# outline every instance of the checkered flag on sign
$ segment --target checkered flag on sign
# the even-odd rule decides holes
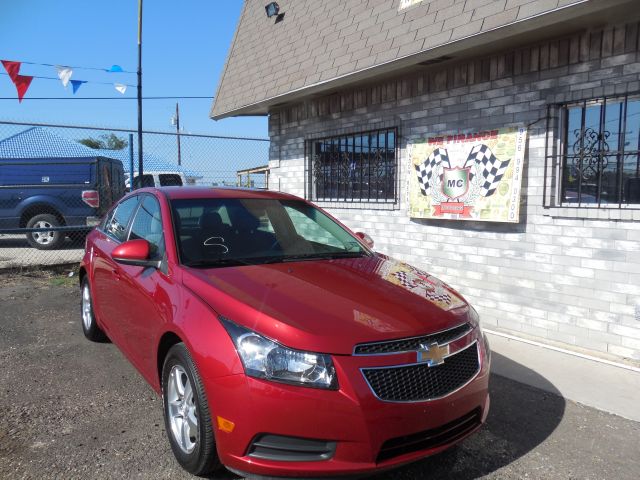
[[[427,159],[420,164],[415,166],[417,173],[418,180],[422,194],[426,196],[429,195],[430,187],[430,182],[433,174],[434,168],[442,162],[449,164],[447,149],[437,148],[432,152]]]
[[[510,159],[502,161],[496,158],[489,147],[484,144],[480,144],[473,147],[469,154],[467,161],[465,162],[465,166],[470,163],[475,163],[480,164],[481,168],[482,182],[480,193],[482,197],[488,197],[494,194],[510,162]],[[470,179],[473,180],[475,174],[470,172]]]

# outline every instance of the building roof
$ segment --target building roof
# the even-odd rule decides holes
[[[57,135],[49,130],[41,127],[32,127],[10,137],[0,140],[0,158],[94,158],[100,155],[96,151],[76,142]]]
[[[512,46],[514,38],[548,29],[584,28],[580,18],[590,15],[598,22],[598,15],[622,4],[632,7],[637,0],[317,0],[280,0],[280,13],[285,15],[279,22],[266,17],[264,0],[246,0],[219,84],[211,113],[212,118],[218,119],[230,116],[267,114],[271,108],[314,94],[324,94],[341,87],[399,71],[403,68],[426,66],[466,52],[495,49],[499,45]]]
[[[78,142],[60,136],[45,128],[39,127],[32,127],[0,141],[0,158],[10,159],[29,158],[91,158],[102,157],[111,158],[122,162],[125,174],[130,172],[129,150],[92,149]],[[182,172],[187,178],[202,178],[202,175],[196,172],[163,160],[156,155],[145,152],[143,154],[144,168],[145,172]],[[134,145],[134,170],[137,170],[137,150]]]

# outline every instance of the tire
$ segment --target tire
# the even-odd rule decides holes
[[[37,249],[44,250],[51,250],[61,247],[65,239],[65,233],[58,231],[51,232],[34,232],[26,234],[26,238],[29,245]],[[39,214],[30,218],[26,226],[28,228],[38,228],[57,227],[61,226],[59,221],[53,214]]]
[[[93,309],[93,304],[88,276],[85,276],[81,283],[81,321],[83,332],[86,338],[94,342],[107,342],[108,338],[107,337],[97,324]]]
[[[165,359],[162,371],[162,391],[165,426],[172,450],[178,462],[185,470],[194,475],[201,476],[207,475],[222,467],[216,450],[213,427],[211,416],[202,381],[188,350],[183,343],[178,343],[169,350]]]

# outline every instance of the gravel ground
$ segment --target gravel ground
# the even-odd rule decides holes
[[[181,479],[192,478],[180,469],[170,451],[161,415],[161,401],[112,344],[94,344],[84,340],[80,325],[77,279],[39,272],[20,276],[0,275],[0,456],[0,478],[23,479],[128,478]],[[372,478],[412,480],[457,478],[556,479],[637,479],[640,471],[640,424],[565,400],[558,396],[494,375],[491,381],[492,408],[486,427],[452,451]],[[222,478],[240,478],[227,473]]]

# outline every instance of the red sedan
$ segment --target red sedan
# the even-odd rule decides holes
[[[490,353],[475,310],[456,291],[429,274],[371,250],[373,242],[363,233],[353,233],[324,211],[296,197],[271,191],[184,188],[138,189],[117,203],[88,237],[80,272],[82,297],[82,328],[89,340],[112,340],[162,398],[167,434],[177,461],[189,472],[203,476],[223,466],[236,473],[273,476],[308,477],[374,473],[425,457],[450,447],[478,429],[487,417]]]

